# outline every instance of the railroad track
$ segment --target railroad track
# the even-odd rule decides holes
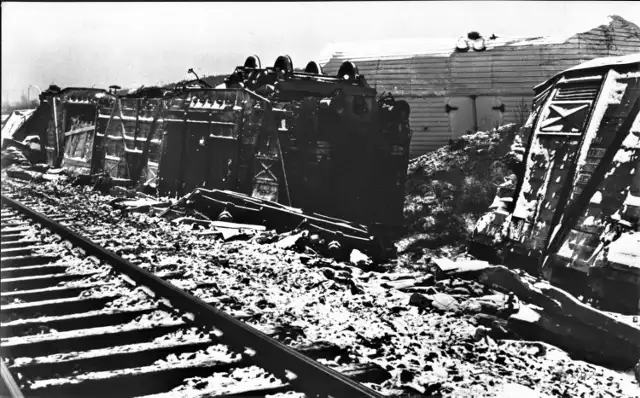
[[[313,359],[335,356],[337,347],[323,344],[291,348],[106,250],[60,224],[67,217],[53,213],[47,217],[27,207],[37,203],[25,201],[21,203],[2,195],[1,344],[3,396],[111,396],[268,396],[290,394],[294,396],[377,397],[381,395],[356,381],[372,380],[371,369],[356,366],[340,372],[324,366]]]

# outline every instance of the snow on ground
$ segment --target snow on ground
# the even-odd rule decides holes
[[[563,351],[542,343],[511,340],[478,339],[477,312],[471,298],[493,293],[472,282],[439,281],[423,288],[434,294],[442,294],[448,303],[445,309],[410,305],[411,293],[390,288],[405,279],[419,277],[419,272],[374,272],[309,254],[283,250],[274,245],[245,241],[226,242],[211,237],[195,235],[198,231],[186,226],[177,226],[150,214],[136,213],[124,215],[107,204],[112,196],[102,196],[81,187],[72,187],[54,181],[19,188],[30,198],[41,191],[58,202],[57,206],[75,217],[75,229],[91,226],[92,236],[127,259],[204,299],[213,301],[221,309],[233,314],[243,313],[247,323],[261,330],[278,329],[277,337],[287,345],[324,340],[344,348],[350,357],[323,360],[326,365],[339,369],[343,362],[375,363],[388,371],[391,378],[381,383],[368,385],[387,394],[409,393],[438,394],[449,397],[505,397],[517,390],[519,396],[536,396],[542,394],[559,397],[619,397],[640,395],[637,384],[630,383],[627,376],[601,367],[570,359]],[[426,157],[412,164],[413,173],[420,163],[427,173],[436,174],[441,167],[430,165]],[[460,149],[448,158],[443,156],[443,162],[456,163],[455,156],[473,156],[473,152]],[[420,187],[409,194],[408,203],[418,203]],[[435,212],[423,209],[414,225]],[[3,186],[13,185],[3,177]],[[455,201],[445,205],[455,207]]]

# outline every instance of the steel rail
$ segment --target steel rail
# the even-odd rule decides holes
[[[18,385],[13,377],[5,363],[3,358],[0,357],[0,371],[2,384],[0,390],[0,396],[3,397],[8,396],[12,398],[25,398],[21,391]]]
[[[173,306],[194,316],[194,322],[222,331],[224,342],[235,348],[252,348],[256,353],[251,360],[296,388],[314,397],[320,394],[328,396],[352,398],[361,397],[383,397],[381,394],[305,356],[197,298],[174,286],[156,276],[90,241],[79,234],[14,200],[2,195],[1,199],[2,203],[15,209],[86,251],[88,255],[94,255],[131,279],[137,284],[145,287],[158,298],[168,299]]]

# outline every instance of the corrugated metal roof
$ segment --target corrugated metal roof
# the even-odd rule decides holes
[[[321,65],[326,65],[331,59],[348,59],[355,61],[403,59],[422,56],[437,57],[448,57],[455,52],[456,43],[462,38],[399,38],[395,39],[375,40],[356,42],[331,43],[322,50],[319,58]],[[563,43],[568,37],[504,37],[500,36],[495,39],[484,38],[487,52],[497,47],[537,46],[535,45]],[[474,42],[468,39],[469,45]],[[474,52],[471,48],[468,52]]]
[[[547,85],[559,76],[571,71],[593,69],[608,66],[619,66],[633,64],[638,64],[639,69],[640,71],[640,52],[621,56],[605,57],[596,58],[579,64],[558,73],[542,83],[534,87],[535,91]]]
[[[332,75],[336,73],[343,62],[348,59],[356,64],[360,72],[379,93],[388,92],[409,102],[412,110],[410,121],[413,134],[411,145],[411,156],[416,156],[445,144],[449,138],[456,138],[462,128],[457,115],[468,120],[469,107],[449,115],[445,107],[451,101],[459,101],[463,98],[483,98],[482,101],[494,101],[503,105],[500,118],[503,123],[518,122],[528,114],[536,85],[561,72],[595,58],[640,52],[640,27],[614,15],[607,23],[582,33],[556,37],[508,37],[501,34],[493,40],[485,38],[486,50],[461,52],[455,50],[458,38],[433,39],[425,38],[392,39],[342,43],[333,43],[325,48],[320,57],[325,73]]]
[[[465,34],[460,37],[438,38],[428,38],[420,37],[373,40],[354,42],[338,42],[331,43],[323,48],[320,53],[318,62],[323,66],[333,59],[348,59],[354,61],[404,59],[423,56],[436,57],[448,57],[455,52],[456,43],[461,39],[467,39],[467,35]],[[601,40],[600,30],[614,27],[633,30],[637,30],[638,26],[617,15],[611,15],[600,25],[580,33],[573,33],[565,35],[551,36],[520,37],[504,35],[497,35],[496,39],[492,40],[488,37],[484,37],[487,52],[499,47],[512,47],[539,46],[574,43],[579,40]],[[607,33],[613,37],[616,31]],[[475,52],[470,48],[469,53]]]
[[[596,68],[604,66],[608,66],[623,65],[635,63],[640,63],[640,52],[636,53],[622,56],[608,57],[597,58],[583,63],[568,69],[567,71],[579,70],[584,69]]]

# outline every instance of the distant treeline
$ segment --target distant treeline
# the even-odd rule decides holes
[[[32,109],[36,109],[39,104],[39,99],[35,98],[29,100],[24,94],[19,101],[12,103],[7,103],[3,102],[1,107],[1,111],[3,114],[11,112],[15,110]]]

